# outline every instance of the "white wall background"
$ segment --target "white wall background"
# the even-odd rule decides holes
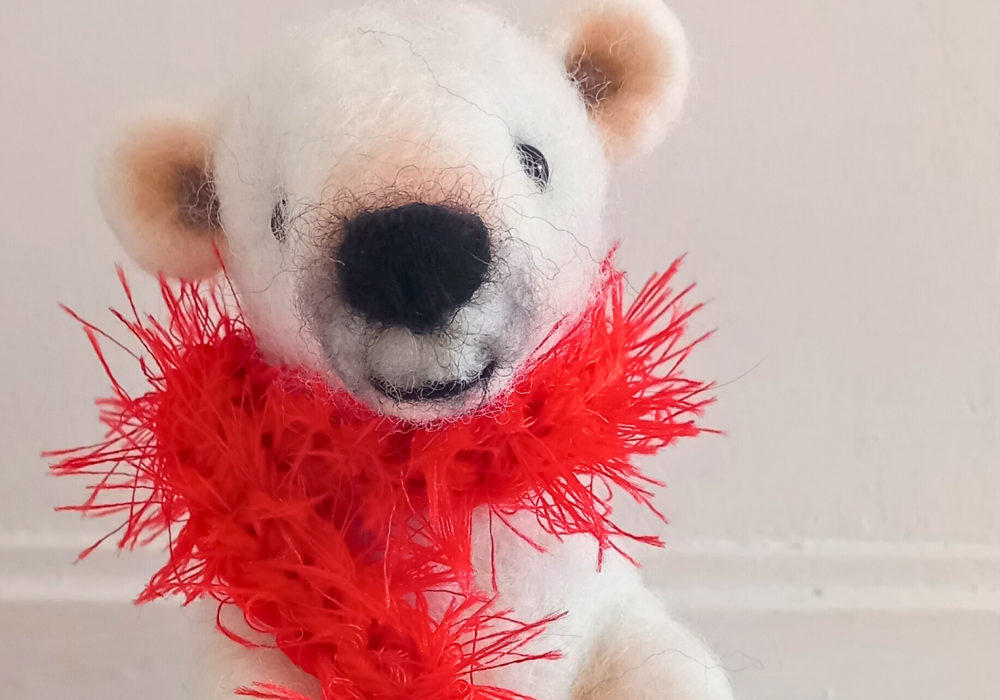
[[[1000,691],[1000,79],[1000,4],[987,0],[759,0],[755,2],[673,1],[693,41],[697,78],[685,120],[653,161],[620,176],[610,219],[625,241],[621,257],[638,281],[686,250],[684,273],[712,303],[699,322],[720,332],[692,361],[691,372],[724,382],[707,420],[729,437],[706,437],[667,452],[655,466],[670,482],[663,504],[672,520],[670,552],[650,559],[647,571],[721,653],[743,698],[995,699]],[[2,0],[0,9],[0,317],[0,697],[173,700],[188,697],[179,646],[186,617],[169,604],[137,611],[126,603],[160,555],[103,553],[74,568],[73,553],[108,527],[51,512],[55,505],[79,501],[83,484],[48,479],[39,450],[91,441],[98,435],[91,402],[106,386],[77,326],[56,310],[65,301],[91,319],[120,299],[111,265],[123,257],[99,216],[90,183],[94,142],[118,114],[151,100],[205,100],[275,30],[321,13],[333,0],[174,2]],[[497,1],[531,27],[559,2]]]

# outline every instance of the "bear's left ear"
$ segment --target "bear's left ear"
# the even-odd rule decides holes
[[[214,131],[205,123],[175,109],[134,119],[123,127],[99,159],[97,175],[98,197],[107,220],[128,254],[149,273],[188,279],[199,279],[213,276],[220,268],[217,250],[226,247],[220,217],[220,204],[216,194],[213,163]]]
[[[685,32],[676,17],[661,0],[573,0],[565,13],[556,37],[558,47],[562,50],[567,73],[577,86],[590,115],[604,134],[606,152],[612,161],[619,162],[652,150],[662,139],[679,114],[686,95],[690,72]]]

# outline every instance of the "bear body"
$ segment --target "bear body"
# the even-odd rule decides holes
[[[698,636],[670,616],[665,600],[644,585],[638,569],[615,552],[607,553],[600,571],[596,569],[597,547],[583,536],[557,542],[528,517],[515,517],[514,524],[520,533],[545,546],[544,553],[526,545],[521,536],[495,527],[491,535],[486,517],[475,523],[474,558],[482,589],[492,590],[494,565],[500,601],[522,619],[538,619],[563,610],[566,616],[551,625],[524,653],[560,650],[560,659],[512,665],[477,676],[478,684],[499,686],[531,697],[567,700],[732,700],[733,694],[721,663]],[[317,681],[292,665],[280,651],[267,647],[271,640],[248,629],[235,612],[225,618],[228,626],[265,647],[246,649],[215,631],[217,605],[212,601],[202,604],[191,646],[192,658],[208,700],[234,700],[233,689],[264,682],[298,691],[309,697],[321,697]]]

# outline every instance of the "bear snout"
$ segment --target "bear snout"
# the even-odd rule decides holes
[[[344,221],[342,238],[336,256],[336,275],[342,298],[347,307],[370,323],[388,327],[404,328],[418,335],[430,334],[447,326],[456,312],[470,301],[486,280],[490,270],[491,250],[489,229],[478,215],[440,205],[419,202],[362,212]]]

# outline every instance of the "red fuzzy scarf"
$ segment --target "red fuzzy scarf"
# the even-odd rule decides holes
[[[620,535],[657,545],[657,538],[628,535],[611,522],[611,487],[620,488],[647,507],[657,482],[632,465],[632,456],[652,454],[677,438],[700,432],[693,420],[707,402],[704,384],[682,377],[677,368],[695,344],[681,340],[690,313],[667,286],[678,264],[647,283],[630,309],[623,310],[623,278],[608,262],[599,294],[582,321],[540,359],[499,406],[482,415],[434,426],[418,426],[372,414],[344,392],[330,390],[320,377],[265,362],[240,314],[230,315],[214,285],[160,285],[171,316],[166,326],[148,317],[116,315],[145,348],[141,366],[151,388],[143,396],[130,397],[112,375],[98,342],[107,335],[83,323],[113,385],[114,397],[99,402],[108,438],[96,446],[58,453],[57,473],[100,475],[87,501],[74,509],[93,514],[125,513],[118,547],[131,548],[168,531],[170,559],[137,599],[141,603],[174,593],[191,600],[207,594],[239,608],[252,628],[275,635],[277,646],[297,665],[320,680],[324,700],[513,700],[514,692],[473,684],[474,673],[504,665],[558,656],[556,652],[530,654],[524,648],[552,620],[517,621],[474,586],[470,547],[473,510],[481,507],[502,524],[516,511],[531,511],[545,530],[556,535],[588,534],[606,551]],[[293,698],[294,692],[258,684],[241,692],[250,696]]]

